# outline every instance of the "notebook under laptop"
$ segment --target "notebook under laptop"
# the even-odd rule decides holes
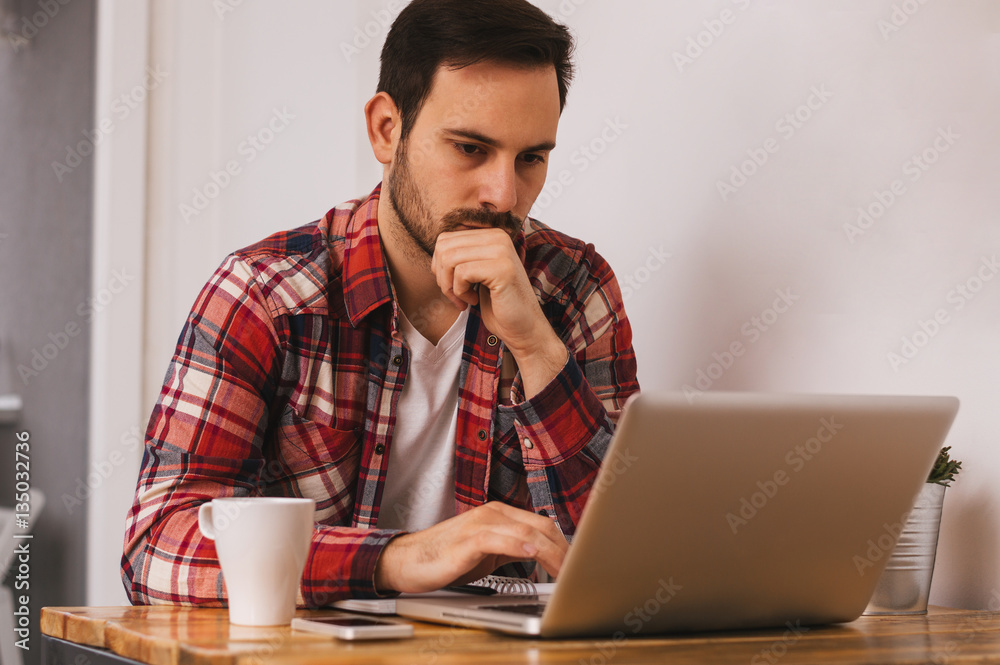
[[[686,395],[642,393],[628,402],[551,596],[505,596],[397,599],[396,612],[406,617],[545,637],[610,636],[847,622],[857,619],[867,604],[901,526],[927,476],[959,407],[954,397],[780,395],[751,393],[704,393],[690,401]]]

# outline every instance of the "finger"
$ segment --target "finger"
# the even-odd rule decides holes
[[[510,241],[502,231],[494,230],[463,231],[440,235],[431,262],[437,285],[449,299],[453,293],[461,302],[471,305],[480,304],[480,294],[475,290],[474,284],[486,284],[489,289],[500,288],[512,279],[518,268],[523,269]],[[465,305],[457,305],[463,310]]]
[[[476,508],[461,516],[462,521],[472,521],[476,526],[472,528],[477,531],[484,529],[519,537],[525,542],[533,544],[537,549],[552,548],[562,553],[568,551],[569,545],[562,533],[551,518],[546,517],[499,502],[493,501]]]
[[[452,267],[460,264],[474,261],[495,260],[506,260],[520,264],[520,260],[512,247],[504,247],[493,242],[486,243],[478,242],[473,238],[465,241],[460,239],[447,243],[438,243],[434,252],[439,265],[448,265]]]
[[[529,558],[536,560],[552,575],[558,575],[570,545],[554,522],[549,518],[499,503],[490,504],[491,519],[486,520],[492,525],[487,527],[498,533],[518,539],[524,543],[526,553],[530,553]]]
[[[506,232],[501,229],[493,228],[483,228],[481,229],[466,229],[455,231],[442,232],[438,236],[437,240],[439,243],[443,241],[449,244],[467,244],[482,245],[486,243],[506,244],[513,247],[513,240]]]
[[[456,295],[453,288],[454,276],[454,266],[441,259],[438,251],[436,250],[432,258],[432,270],[435,276],[435,280],[443,295],[457,308],[463,312],[470,303]]]
[[[548,574],[551,578],[555,579],[559,577],[564,560],[565,562],[566,553],[546,550],[540,550],[534,559]]]
[[[497,261],[499,266],[503,266],[505,262],[520,265],[520,260],[509,241],[506,246],[497,243],[495,239],[485,238],[481,232],[463,232],[455,234],[456,238],[438,239],[432,259],[432,269],[436,274],[442,270],[452,270],[459,265],[479,261]],[[468,233],[472,235],[462,235]]]
[[[436,249],[432,257],[432,270],[437,284],[442,291],[447,294],[449,286],[452,280],[451,272],[454,266],[448,264],[443,260],[441,249]]]
[[[557,541],[548,537],[540,531],[529,526],[512,522],[488,533],[503,539],[505,543],[509,539],[508,549],[501,553],[507,556],[514,556],[519,549],[521,560],[530,559],[536,561],[551,575],[558,576],[567,552],[560,545]]]
[[[524,510],[499,502],[491,502],[485,505],[490,507],[508,520],[525,525],[537,531],[564,553],[568,551],[569,544],[565,537],[554,521],[550,517],[542,516],[530,511]]]
[[[461,264],[479,261],[508,261],[520,263],[516,254],[506,252],[503,248],[489,245],[472,244],[468,245],[443,245],[439,243],[432,259],[432,269],[436,271],[440,269],[452,269]]]
[[[453,304],[459,311],[463,311],[470,305],[475,305],[479,300],[471,300],[467,297],[464,298],[454,292],[453,286],[450,283],[443,286],[439,285],[443,294],[447,300]]]
[[[489,261],[475,261],[477,262],[461,263],[456,266],[452,273],[452,292],[459,298],[471,305],[478,304],[479,300],[478,285],[486,283],[496,271],[492,269],[494,264]]]
[[[525,539],[523,534],[487,529],[476,532],[473,537],[468,540],[469,546],[482,555],[493,555],[506,558],[507,562],[532,560],[541,554],[541,550],[529,539]],[[551,559],[551,550],[544,555],[547,559]]]
[[[462,299],[449,292],[444,292],[444,296],[460,311],[464,311],[471,304],[476,304],[474,303],[469,303]]]

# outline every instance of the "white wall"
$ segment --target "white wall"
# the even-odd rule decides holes
[[[1000,324],[1000,279],[976,283],[983,261],[996,255],[1000,241],[997,150],[1000,146],[1000,5],[990,0],[842,0],[836,4],[780,0],[694,0],[678,1],[538,0],[537,4],[570,25],[579,38],[578,75],[563,120],[546,190],[533,211],[543,221],[596,244],[631,292],[627,300],[644,389],[679,389],[711,374],[711,389],[956,394],[964,402],[949,441],[967,468],[948,495],[932,602],[981,608],[1000,582],[996,477],[1000,460],[992,445],[1000,352],[987,338]],[[151,195],[144,420],[194,294],[226,253],[272,232],[311,221],[340,201],[369,192],[379,177],[363,134],[362,106],[375,88],[378,52],[396,0],[245,2],[219,17],[209,2],[153,0],[152,59],[176,72],[152,97],[150,176]],[[192,223],[184,224],[178,209],[230,159],[238,160],[242,172]],[[296,114],[294,120],[253,163],[240,162],[239,143],[265,126],[275,106]],[[844,228],[896,182],[895,201],[852,242]],[[752,175],[724,197],[717,186],[754,155],[764,164],[745,167]],[[726,369],[712,363],[737,341],[742,352]],[[772,319],[776,290],[789,294],[795,304]],[[910,159],[926,151],[935,162],[917,176]],[[956,296],[956,285],[982,286],[970,301]],[[922,344],[913,358],[903,358],[901,338]],[[938,313],[943,321],[928,336],[920,329]],[[691,62],[678,64],[674,54],[690,48]],[[794,126],[782,118],[797,111],[803,119]],[[358,52],[345,55],[344,47],[357,38]],[[755,316],[771,325],[753,331]],[[109,601],[96,590],[89,603]]]

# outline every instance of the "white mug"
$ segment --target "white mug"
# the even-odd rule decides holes
[[[211,500],[200,506],[198,520],[200,531],[206,538],[214,540],[228,596],[230,622],[237,625],[258,626],[289,625],[295,612],[296,596],[311,543],[314,524],[315,500],[301,498],[231,497]]]

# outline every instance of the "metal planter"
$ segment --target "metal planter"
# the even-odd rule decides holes
[[[946,486],[927,483],[919,493],[917,500],[884,571],[881,576],[864,614],[869,615],[902,614],[926,614],[935,560],[941,515]]]

